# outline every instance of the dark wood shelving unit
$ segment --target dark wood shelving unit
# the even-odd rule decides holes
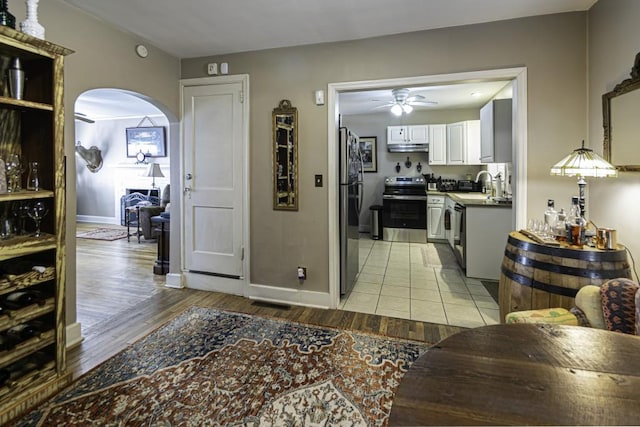
[[[73,51],[44,40],[38,39],[0,25],[0,73],[7,76],[7,68],[13,58],[19,58],[25,75],[23,100],[10,97],[7,79],[0,79],[0,158],[5,159],[10,153],[19,155],[23,165],[33,161],[38,162],[40,190],[0,193],[0,214],[10,215],[16,204],[29,205],[37,201],[45,204],[47,212],[41,223],[42,234],[36,237],[33,232],[35,223],[30,219],[22,217],[29,228],[0,240],[0,303],[13,292],[35,289],[46,295],[44,301],[18,309],[9,309],[5,305],[5,315],[0,316],[0,333],[5,333],[9,328],[38,319],[50,323],[37,335],[0,352],[0,369],[13,369],[16,374],[0,388],[0,426],[10,422],[66,386],[72,380],[66,369],[65,334],[65,179],[63,81],[64,57]],[[15,368],[25,366],[25,360],[45,356],[37,368],[29,370]],[[24,266],[24,271],[14,271]]]

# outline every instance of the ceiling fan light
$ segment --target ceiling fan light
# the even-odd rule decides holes
[[[407,104],[403,104],[402,107],[403,111],[407,114],[409,114],[413,111],[413,107],[411,105]]]
[[[394,104],[391,108],[391,113],[397,116],[398,116],[402,115],[403,109],[399,104]]]

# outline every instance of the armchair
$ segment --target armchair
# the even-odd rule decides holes
[[[640,335],[640,286],[632,280],[624,278],[607,280],[600,286],[589,285],[580,289],[575,298],[575,306],[569,310],[562,308],[557,308],[521,311],[508,313],[505,318],[506,323],[555,323],[584,326],[631,334]]]
[[[146,206],[140,207],[140,225],[142,234],[145,240],[154,240],[156,237],[150,218],[161,214],[161,213],[169,210],[170,202],[170,185],[166,185],[163,190],[162,193],[159,206]]]

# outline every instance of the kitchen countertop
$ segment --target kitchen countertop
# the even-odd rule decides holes
[[[469,207],[485,207],[512,208],[512,203],[499,203],[491,200],[489,195],[480,193],[458,192],[451,192],[431,191],[427,190],[427,195],[436,195],[447,196],[456,202]]]

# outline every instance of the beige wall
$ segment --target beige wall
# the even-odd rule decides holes
[[[599,0],[589,12],[589,70],[589,138],[593,149],[602,154],[603,131],[602,124],[602,94],[610,91],[623,80],[628,78],[636,55],[640,50],[640,38],[637,27],[640,20],[640,2],[636,0]],[[588,205],[590,217],[599,227],[611,227],[618,230],[618,241],[629,248],[636,258],[640,256],[640,172],[621,172],[618,179],[592,180],[588,183]]]
[[[182,60],[182,78],[205,77],[207,62],[228,62],[230,73],[248,73],[251,80],[250,158],[251,191],[251,283],[300,288],[295,276],[296,265],[307,265],[309,278],[302,289],[328,292],[328,233],[327,188],[314,188],[313,174],[327,174],[327,107],[314,105],[313,90],[328,88],[327,83],[437,74],[524,66],[528,68],[528,156],[529,214],[542,218],[547,198],[557,199],[557,206],[568,207],[571,195],[578,190],[573,180],[549,177],[549,167],[575,147],[586,137],[586,13],[570,13],[404,34],[371,39]],[[300,210],[296,212],[272,211],[271,158],[271,112],[281,99],[290,99],[299,112],[300,169]]]
[[[179,63],[178,59],[163,52],[148,44],[149,57],[143,60],[135,55],[134,48],[142,40],[117,30],[97,20],[58,0],[48,0],[39,2],[39,21],[45,28],[47,40],[74,50],[74,54],[70,55],[65,62],[65,141],[67,157],[72,160],[75,156],[74,145],[74,122],[73,118],[74,102],[80,94],[89,89],[106,87],[131,90],[153,98],[166,107],[167,113],[172,114],[175,120],[179,111]],[[76,319],[75,246],[76,187],[75,168],[75,161],[71,160],[67,162],[67,318],[67,324],[74,323]],[[17,23],[25,19],[26,13],[24,0],[8,0],[9,9],[16,18]]]

